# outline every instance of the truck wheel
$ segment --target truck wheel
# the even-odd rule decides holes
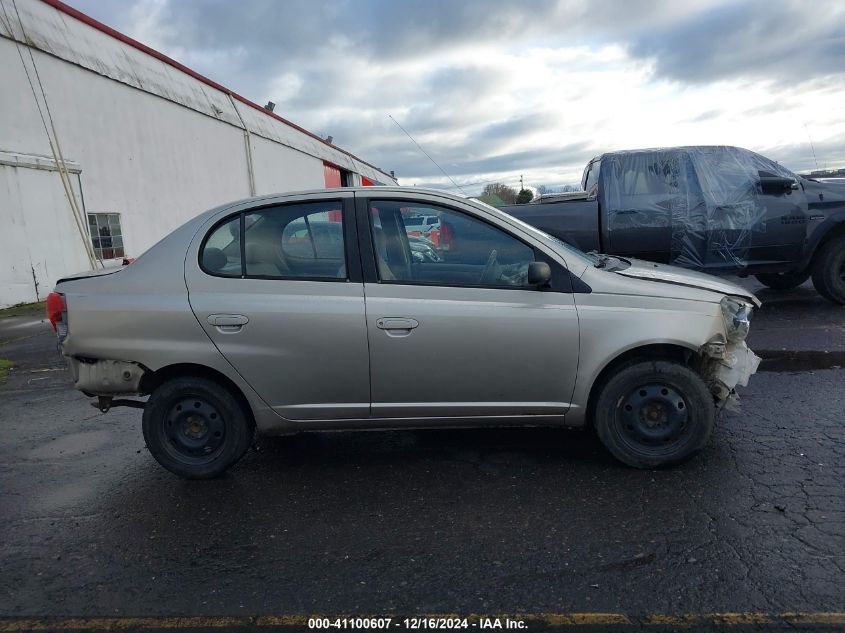
[[[714,424],[715,410],[713,397],[700,377],[687,366],[671,361],[643,361],[625,366],[609,377],[603,385],[596,401],[594,421],[597,434],[605,446],[618,460],[632,467],[648,469],[675,465],[687,460],[696,454],[707,444]]]
[[[805,282],[810,276],[810,271],[799,271],[801,272],[758,274],[754,277],[761,283],[769,288],[776,290],[788,290],[799,286]]]
[[[228,389],[214,381],[197,377],[179,377],[164,383],[153,392],[145,406],[143,416],[143,434],[149,451],[162,466],[179,476],[190,479],[208,479],[220,475],[241,458],[250,446],[254,432],[253,421],[235,397]]]
[[[845,236],[839,236],[829,241],[821,247],[814,260],[812,275],[813,285],[822,296],[835,303],[845,304]]]

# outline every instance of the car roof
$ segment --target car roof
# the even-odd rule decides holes
[[[414,197],[419,194],[432,195],[458,201],[466,201],[471,199],[467,196],[438,189],[415,187],[389,186],[356,186],[352,187],[318,188],[268,194],[235,200],[223,206],[228,207],[256,202],[264,202],[278,199],[282,200],[287,198],[337,193],[364,193],[371,194],[375,192],[396,193]]]
[[[695,152],[704,151],[711,152],[715,150],[726,151],[751,151],[740,147],[725,145],[688,145],[684,146],[672,146],[645,148],[629,149],[606,152],[593,159],[594,160],[614,155],[618,155],[659,152]]]
[[[415,187],[389,186],[356,186],[352,187],[318,188],[260,195],[231,201],[200,213],[188,222],[200,222],[222,211],[233,211],[235,207],[248,208],[253,204],[283,202],[290,198],[305,197],[312,195],[320,195],[336,193],[363,193],[372,194],[376,192],[387,193],[393,193],[415,197],[420,194],[435,196],[458,202],[473,202],[472,198],[461,194],[457,194],[438,189]]]

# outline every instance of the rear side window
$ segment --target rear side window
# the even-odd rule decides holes
[[[214,275],[288,279],[347,279],[342,207],[341,200],[312,203],[293,204],[247,212],[219,225],[210,232],[203,247],[201,261],[204,270]],[[239,232],[243,220],[243,235]]]
[[[293,278],[346,278],[345,251],[341,205],[340,201],[289,205],[267,209],[245,214],[245,268],[247,276]]]
[[[588,194],[590,196],[595,196],[597,192],[598,181],[601,164],[601,160],[596,160],[589,165],[585,180],[584,189]]]
[[[201,261],[202,267],[205,271],[215,275],[227,277],[238,277],[242,276],[240,237],[240,215],[219,225],[211,231],[203,247]]]

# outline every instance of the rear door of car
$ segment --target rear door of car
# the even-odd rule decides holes
[[[369,372],[364,297],[354,218],[354,198],[352,192],[338,192],[264,201],[220,216],[197,235],[188,254],[185,272],[191,306],[201,327],[225,357],[277,413],[293,420],[360,418],[369,415]]]
[[[688,191],[688,160],[684,154],[670,150],[664,151],[625,152],[604,155],[598,180],[598,193],[601,230],[604,238],[603,245],[607,253],[628,256],[665,263],[670,262],[676,249],[677,218],[687,216],[691,198]]]
[[[359,193],[357,216],[364,272],[370,361],[373,418],[505,418],[509,416],[562,416],[570,406],[579,355],[578,319],[566,269],[513,233],[453,201],[374,191],[370,199]],[[425,213],[438,216],[442,229],[437,261],[413,259],[402,218]],[[553,286],[542,290],[526,284],[527,263],[538,259],[550,262],[553,268]]]

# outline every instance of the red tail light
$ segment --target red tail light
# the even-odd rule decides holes
[[[55,331],[57,331],[58,326],[63,320],[63,314],[67,309],[66,303],[64,295],[60,293],[53,292],[48,295],[46,302],[46,315]]]

